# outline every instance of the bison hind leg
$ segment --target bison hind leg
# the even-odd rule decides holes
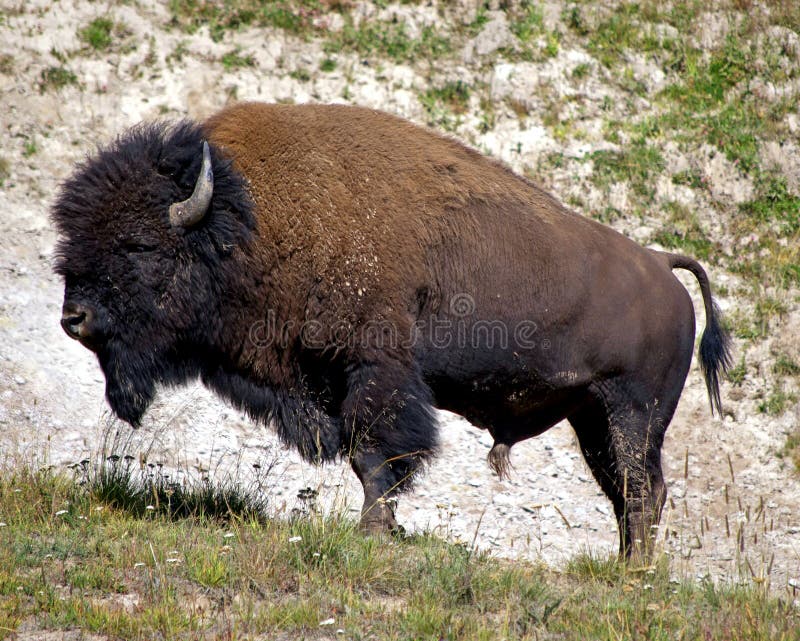
[[[618,392],[621,387],[609,382],[595,388],[593,397],[578,411],[568,417],[577,435],[586,462],[602,489],[613,505],[618,524],[620,537],[620,557],[642,561],[648,560],[652,556],[655,532],[666,497],[666,490],[661,467],[661,449],[665,431],[674,410],[672,402],[666,407],[654,401],[649,406],[638,403]]]
[[[487,457],[488,464],[498,476],[500,480],[508,480],[510,477],[510,471],[514,468],[510,461],[510,445],[500,442],[495,442]]]

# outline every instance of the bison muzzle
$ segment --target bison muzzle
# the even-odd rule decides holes
[[[434,407],[450,409],[490,432],[495,441],[488,461],[501,476],[507,472],[511,445],[539,434],[566,417],[573,426],[587,464],[615,508],[622,555],[647,553],[666,495],[660,460],[663,437],[676,407],[692,358],[695,330],[692,300],[671,269],[688,269],[698,278],[705,305],[706,326],[700,344],[700,358],[713,409],[720,408],[719,377],[729,364],[729,338],[721,326],[705,272],[694,259],[645,249],[609,228],[567,210],[549,195],[502,165],[450,139],[384,113],[347,106],[244,104],[229,107],[202,123],[144,124],[132,129],[80,165],[62,187],[51,214],[59,234],[56,269],[66,282],[62,324],[67,334],[95,352],[106,379],[106,397],[114,413],[135,427],[151,403],[157,386],[196,378],[256,420],[274,425],[281,440],[315,463],[346,457],[364,487],[363,527],[372,532],[396,528],[391,498],[406,489],[438,444]]]

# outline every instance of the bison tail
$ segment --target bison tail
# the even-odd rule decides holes
[[[732,363],[730,334],[721,324],[721,311],[712,297],[709,280],[703,267],[695,260],[687,256],[667,253],[667,257],[671,268],[685,269],[693,273],[697,279],[700,286],[704,303],[706,316],[706,326],[700,341],[699,351],[701,367],[707,386],[712,413],[722,414],[719,386],[720,373],[727,373]]]

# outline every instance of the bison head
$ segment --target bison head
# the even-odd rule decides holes
[[[237,258],[245,251],[254,228],[252,208],[243,179],[220,154],[204,140],[202,130],[189,122],[172,127],[161,124],[136,127],[80,165],[73,176],[64,183],[51,213],[59,234],[55,270],[64,278],[65,290],[61,324],[67,334],[95,352],[106,378],[106,396],[113,411],[124,420],[136,426],[152,400],[157,383],[178,383],[201,373],[204,355],[219,341],[226,296],[231,296]]]

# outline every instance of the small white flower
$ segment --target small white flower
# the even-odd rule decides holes
[[[300,536],[293,536],[288,539],[289,544],[290,543],[296,543],[302,541],[302,537]]]
[[[223,535],[223,538],[227,538],[226,539],[235,537],[235,534],[231,532],[228,532]]]
[[[155,510],[154,506],[152,505],[147,505],[145,509],[149,511],[151,511]]]
[[[166,559],[166,562],[172,564],[181,562],[180,561],[180,559],[178,558],[171,557]]]
[[[0,522],[0,527],[6,527],[7,525],[8,524],[4,522]]]
[[[55,511],[55,516],[60,516],[68,513],[68,510],[64,509],[63,509],[56,512]]]
[[[335,619],[331,617],[322,621],[320,621],[319,625],[322,626],[329,626],[334,624],[335,623]]]
[[[134,569],[145,566],[145,563],[141,562],[138,562],[134,564]]]
[[[104,506],[97,506],[93,509],[98,512],[102,511],[104,508]]]

